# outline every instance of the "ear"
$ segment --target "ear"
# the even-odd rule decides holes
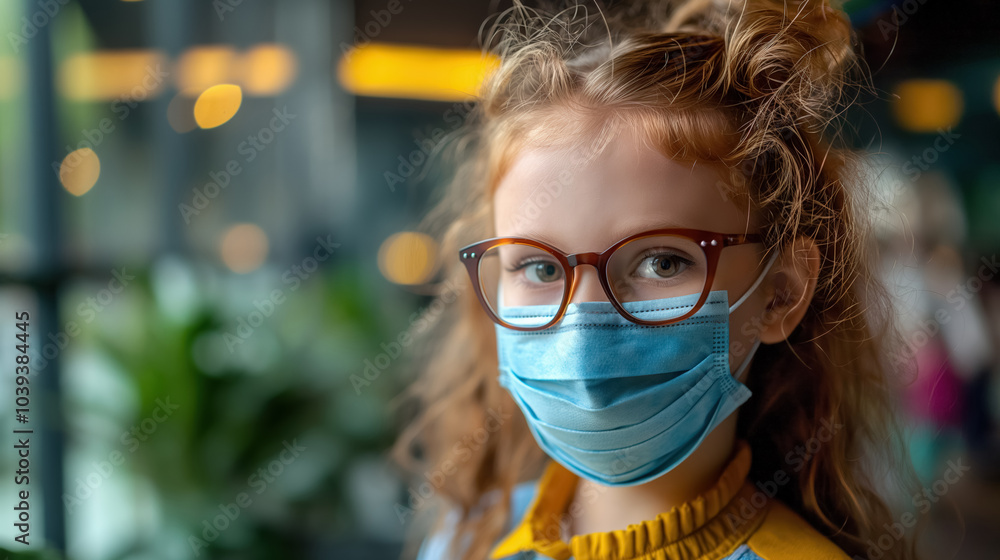
[[[772,344],[785,341],[802,320],[813,298],[820,268],[820,258],[818,249],[814,240],[808,237],[798,237],[784,249],[775,264],[775,269],[769,276],[767,285],[770,296],[762,325],[760,339],[763,344]]]

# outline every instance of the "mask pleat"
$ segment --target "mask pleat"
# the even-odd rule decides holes
[[[627,384],[618,379],[616,384],[598,380],[547,382],[537,382],[525,381],[513,372],[506,369],[503,383],[510,388],[511,383],[525,403],[542,412],[537,419],[555,426],[566,427],[571,426],[579,430],[596,431],[620,428],[645,421],[661,411],[665,402],[672,402],[679,399],[664,394],[665,381],[672,380],[673,392],[683,394],[697,385],[717,359],[715,354],[709,354],[697,365],[679,375],[647,376],[628,380]]]
[[[533,436],[546,453],[579,475],[609,485],[635,485],[665,473],[684,460],[719,423],[750,397],[750,390],[731,377],[729,361],[729,305],[726,291],[715,291],[694,316],[668,326],[649,327],[633,324],[606,301],[571,304],[561,322],[553,327],[537,332],[521,332],[496,326],[500,383],[508,390],[523,413]],[[690,296],[626,303],[626,309],[648,319],[692,308],[698,294]],[[528,318],[539,312],[555,313],[551,306],[508,308],[512,317]]]
[[[571,429],[550,424],[540,420],[536,422],[540,431],[549,437],[557,437],[568,446],[584,451],[608,451],[640,444],[653,438],[667,430],[676,429],[678,423],[683,421],[692,408],[702,405],[716,397],[720,382],[716,380],[712,382],[700,384],[696,392],[690,393],[671,403],[653,416],[632,425],[604,430],[593,430]]]

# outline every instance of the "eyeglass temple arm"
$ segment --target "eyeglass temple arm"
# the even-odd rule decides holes
[[[731,246],[752,243],[759,243],[763,242],[763,237],[758,234],[728,234],[723,237],[723,246]]]

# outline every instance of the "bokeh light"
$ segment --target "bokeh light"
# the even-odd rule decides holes
[[[178,92],[169,103],[167,109],[167,119],[169,124],[173,130],[179,133],[185,133],[198,128],[197,124],[194,117],[194,108],[197,97],[197,93],[190,91]]]
[[[140,102],[158,96],[166,85],[170,74],[168,59],[164,53],[154,50],[124,50],[88,52],[71,55],[58,66],[57,84],[60,94],[65,98],[76,101],[106,101],[127,99]]]
[[[261,228],[254,224],[245,223],[232,226],[223,234],[220,245],[220,255],[225,265],[234,272],[241,273],[247,273],[257,269],[262,265],[268,255],[269,245],[267,235]]]
[[[932,132],[957,125],[962,116],[964,106],[962,92],[954,83],[944,80],[915,79],[902,82],[896,88],[897,101],[893,105],[893,110],[898,123],[904,129],[914,132]]]
[[[253,47],[240,58],[239,66],[240,82],[248,95],[261,96],[272,96],[281,93],[293,82],[297,74],[298,64],[295,54],[285,46],[274,44],[260,44]]]
[[[81,196],[91,190],[98,180],[100,173],[100,161],[96,153],[91,148],[81,148],[70,153],[63,159],[59,171],[59,179],[64,188],[70,193],[76,196]]]
[[[233,47],[226,45],[207,45],[194,47],[185,51],[178,59],[176,65],[176,86],[179,91],[190,92],[195,95],[214,85],[232,81],[232,68],[236,63],[238,55]]]
[[[194,105],[194,120],[200,128],[206,129],[218,127],[227,122],[237,113],[242,101],[242,92],[239,86],[232,84],[221,84],[209,88],[201,93]]]
[[[437,249],[435,241],[427,235],[414,232],[400,232],[389,237],[382,244],[378,253],[378,265],[383,275],[392,282],[399,284],[418,284],[426,281],[432,275]]]

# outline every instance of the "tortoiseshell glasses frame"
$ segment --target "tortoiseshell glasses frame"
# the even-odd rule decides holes
[[[523,237],[501,237],[491,238],[468,245],[459,250],[459,256],[466,268],[482,307],[493,322],[510,329],[520,331],[540,331],[558,323],[572,298],[576,285],[575,267],[586,264],[596,268],[600,282],[609,301],[620,314],[633,323],[646,326],[661,326],[681,321],[695,314],[708,298],[714,280],[721,251],[726,247],[764,242],[760,234],[731,234],[684,228],[665,228],[640,232],[621,239],[601,253],[589,252],[569,254],[547,243]],[[646,320],[635,317],[626,310],[612,289],[608,274],[608,264],[617,249],[635,241],[654,236],[673,236],[691,241],[703,251],[706,267],[704,286],[695,305],[681,316],[660,320]],[[564,286],[558,310],[552,319],[543,325],[533,326],[515,325],[503,320],[496,314],[483,292],[480,270],[480,260],[486,252],[504,245],[522,245],[545,251],[551,254],[562,266]]]

